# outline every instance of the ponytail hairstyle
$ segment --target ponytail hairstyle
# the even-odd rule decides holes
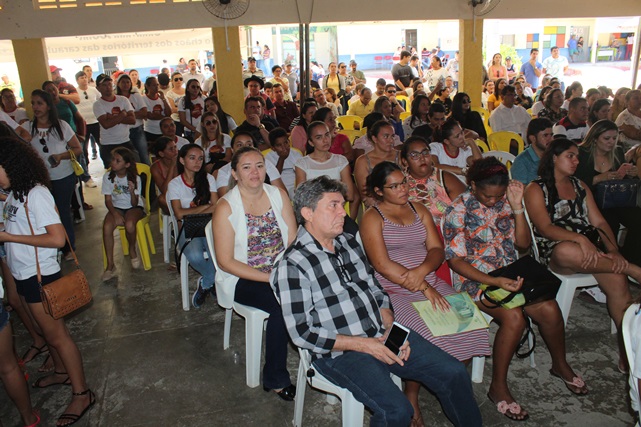
[[[211,193],[207,176],[208,174],[205,167],[205,162],[204,159],[200,170],[195,173],[194,180],[194,187],[196,191],[196,195],[192,201],[198,206],[210,204]],[[204,150],[199,145],[191,143],[183,146],[179,151],[178,157],[184,159],[190,150],[199,150],[204,155]],[[177,170],[180,176],[184,173],[185,169],[183,164],[179,161],[177,161]]]
[[[111,156],[120,155],[125,163],[130,163],[126,170],[127,180],[133,182],[136,189],[137,185],[137,176],[138,176],[136,164],[135,155],[130,149],[123,147],[116,147],[111,152]],[[113,183],[116,176],[116,172],[112,170],[109,171],[108,179]]]

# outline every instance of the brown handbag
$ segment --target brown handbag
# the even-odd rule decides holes
[[[78,260],[65,229],[65,234],[66,240],[69,245],[76,267],[74,271],[62,277],[55,281],[43,286],[42,283],[41,271],[39,265],[37,247],[35,247],[38,285],[40,286],[40,290],[43,307],[46,313],[50,315],[56,320],[62,318],[68,314],[88,304],[92,300],[92,296],[87,279],[79,264]],[[32,235],[35,235],[29,217],[29,213],[27,205],[28,197],[24,204],[25,211]]]

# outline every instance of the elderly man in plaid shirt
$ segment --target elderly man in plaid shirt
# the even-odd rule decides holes
[[[295,240],[274,269],[270,280],[275,293],[281,304],[286,325],[294,344],[311,352],[315,369],[332,382],[351,391],[355,398],[373,411],[371,425],[401,426],[408,427],[412,418],[414,408],[390,378],[390,372],[402,378],[419,381],[437,396],[447,416],[455,426],[481,426],[482,420],[465,366],[457,360],[411,331],[407,342],[397,356],[384,345],[387,330],[391,327],[394,317],[389,298],[377,281],[361,247],[352,235],[343,232],[345,214],[344,205],[345,190],[342,183],[323,176],[303,183],[297,190],[294,199],[294,210],[300,226]]]

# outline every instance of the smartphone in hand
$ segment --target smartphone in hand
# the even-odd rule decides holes
[[[56,160],[53,156],[49,156],[47,159],[50,165],[50,166],[55,167],[57,165],[57,161]]]
[[[396,322],[394,322],[386,339],[384,345],[391,351],[398,356],[400,355],[400,349],[405,343],[409,335],[410,330],[406,327]]]

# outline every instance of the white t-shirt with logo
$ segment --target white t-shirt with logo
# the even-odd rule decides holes
[[[97,123],[97,119],[94,113],[93,109],[93,105],[97,100],[101,98],[100,92],[94,87],[88,86],[86,90],[82,90],[78,88],[78,92],[80,97],[80,102],[77,106],[78,110],[88,125]]]
[[[143,109],[147,107],[144,99],[142,95],[136,91],[131,90],[133,91],[128,98],[135,112],[138,112]],[[143,125],[143,119],[136,118],[136,123],[131,127],[138,127]]]
[[[116,94],[114,99],[110,101],[107,101],[101,98],[96,101],[93,106],[94,115],[95,115],[97,119],[107,114],[118,114],[122,111],[134,111],[134,110],[129,100],[125,97]],[[129,131],[130,125],[121,123],[106,130],[101,124],[100,131],[101,145],[115,145],[124,143],[129,141]]]
[[[152,99],[147,96],[143,97],[146,106],[149,113],[164,113],[164,103],[162,99],[157,95],[156,99]],[[162,133],[160,127],[160,120],[144,119],[144,131],[157,135]]]
[[[289,156],[285,159],[281,176],[283,183],[287,189],[288,192],[291,199],[293,199],[295,188],[295,166],[297,161],[302,158],[301,153],[291,148],[290,151]],[[278,154],[272,150],[265,157],[268,163],[270,163],[276,166],[279,160]]]
[[[193,107],[191,110],[185,109],[185,98],[190,94],[186,94],[184,97],[179,100],[178,107],[178,112],[184,112],[186,116],[186,121],[196,128],[197,130],[200,125],[202,115],[205,110],[204,98],[201,95],[194,100],[192,100]]]
[[[184,209],[190,208],[190,205],[196,195],[196,189],[188,186],[184,181],[181,174],[170,181],[167,191],[166,197],[169,202],[173,200],[180,200],[181,206]],[[211,174],[206,174],[209,185],[210,192],[217,192],[217,187],[216,180]]]
[[[61,160],[57,167],[52,167],[48,160],[51,155],[65,153],[68,149],[68,143],[75,135],[75,133],[67,122],[60,120],[59,122],[63,133],[62,138],[54,128],[38,128],[32,136],[30,143],[37,153],[43,159],[51,180],[56,180],[67,177],[74,172],[69,159]],[[31,133],[32,122],[26,122],[20,125],[30,133]]]
[[[25,199],[28,204],[29,218],[35,235],[41,235],[46,233],[46,226],[61,223],[59,216],[55,209],[55,204],[53,196],[47,188],[40,184],[31,189]],[[19,280],[24,280],[37,275],[34,246],[10,242],[5,242],[5,248],[7,255],[7,262],[13,276]],[[12,192],[4,203],[3,218],[5,229],[8,233],[18,235],[32,235],[23,202],[15,199]],[[50,248],[38,247],[38,259],[42,276],[46,276],[54,274],[61,270],[57,260],[58,248]]]
[[[15,121],[6,113],[0,109],[0,122],[5,122],[10,127],[14,130],[18,128],[19,124]]]
[[[110,172],[103,175],[103,181],[101,190],[101,194],[106,195],[110,195],[112,198],[112,203],[115,208],[122,209],[129,209],[133,207],[131,203],[131,196],[127,176],[121,177],[115,175],[113,182],[109,179]],[[134,194],[138,196],[138,206],[144,208],[144,200],[141,194],[142,185],[140,176],[136,176],[136,187]]]

